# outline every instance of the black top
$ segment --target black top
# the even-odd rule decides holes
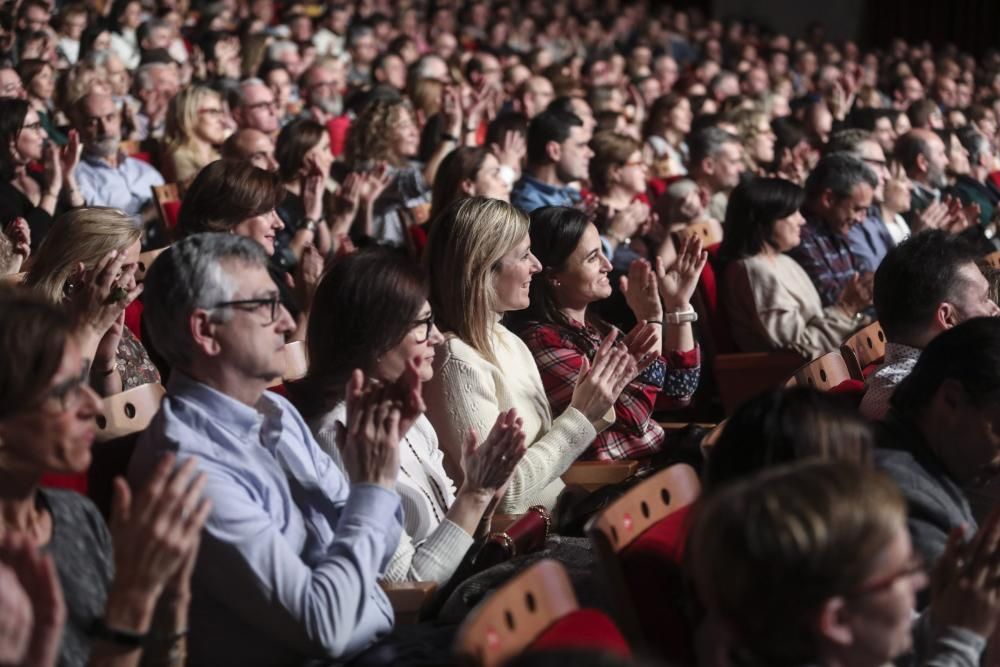
[[[0,182],[0,228],[4,228],[17,217],[25,218],[30,228],[32,251],[36,250],[50,229],[54,221],[53,217],[40,207],[34,206],[26,195],[9,182]]]

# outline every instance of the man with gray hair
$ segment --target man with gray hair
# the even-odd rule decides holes
[[[739,184],[740,176],[744,168],[742,144],[737,136],[715,126],[710,126],[692,132],[687,139],[689,154],[688,174],[698,185],[708,203],[708,209],[710,216],[721,222],[725,219],[729,193]]]
[[[230,109],[238,128],[243,129],[255,129],[274,138],[280,128],[276,105],[273,93],[268,85],[260,79],[253,77],[244,80],[230,90],[228,97]]]
[[[78,100],[73,107],[73,124],[79,134],[83,149],[81,159],[75,171],[81,194],[87,206],[105,206],[119,209],[138,219],[145,209],[151,216],[156,213],[151,205],[152,187],[165,184],[162,175],[151,165],[143,161],[126,156],[121,150],[121,114],[111,95],[93,91]]]
[[[851,228],[863,221],[872,203],[873,193],[878,184],[875,174],[860,159],[845,153],[836,153],[822,157],[808,177],[805,186],[806,199],[803,209],[806,221],[801,231],[801,244],[787,253],[798,262],[810,277],[820,296],[824,307],[837,303],[842,292],[848,289],[857,290],[871,303],[872,273],[864,272],[850,250],[848,236]]]
[[[177,93],[180,87],[178,70],[175,64],[154,62],[140,66],[136,71],[134,79],[134,93],[140,104],[139,112],[135,115],[136,129],[136,139],[143,140],[151,138],[162,139],[164,134],[166,113],[170,101]]]
[[[398,435],[409,428],[419,403],[419,381],[413,372],[404,396],[362,391],[356,379],[348,386],[348,424],[357,411],[385,410],[386,419],[362,436],[352,427],[346,436],[343,454],[350,481],[321,449],[297,410],[282,396],[265,391],[285,369],[283,348],[296,323],[284,308],[267,268],[269,260],[262,246],[245,237],[227,234],[198,234],[174,244],[155,260],[145,279],[147,321],[152,343],[173,369],[161,409],[139,441],[129,467],[129,478],[141,484],[162,454],[173,451],[179,464],[194,456],[207,478],[204,495],[213,501],[192,583],[188,648],[191,664],[258,666],[350,658],[392,629],[393,609],[377,581],[393,554],[401,532],[401,502],[394,488],[398,471]],[[384,424],[398,420],[397,433]]]

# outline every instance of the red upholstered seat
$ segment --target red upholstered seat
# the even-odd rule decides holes
[[[625,639],[613,622],[602,612],[591,609],[578,609],[556,620],[530,644],[527,651],[536,651],[556,649],[590,649],[618,655],[624,657],[630,657],[631,651]]]
[[[882,359],[865,367],[862,371],[863,375],[866,379],[876,372],[881,366],[884,360]]]
[[[143,303],[139,298],[130,303],[125,310],[125,324],[129,329],[138,339],[142,340],[141,325],[141,321],[143,310]]]
[[[861,381],[853,379],[848,379],[831,388],[828,393],[845,396],[854,401],[855,405],[859,405],[865,393],[865,384]]]
[[[172,230],[176,227],[179,217],[179,213],[181,206],[181,201],[167,201],[169,202],[164,202],[162,206],[165,218],[164,222],[168,230]]]
[[[695,656],[691,639],[693,632],[681,610],[682,583],[681,566],[688,527],[691,504],[673,512],[649,528],[618,554],[621,568],[644,635],[662,659],[680,664],[693,664]]]

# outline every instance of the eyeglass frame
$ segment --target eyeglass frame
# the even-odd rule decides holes
[[[415,327],[418,325],[424,325],[426,329],[424,338],[416,340],[417,343],[426,343],[430,338],[432,330],[435,325],[435,316],[432,311],[426,318],[419,319],[412,322]]]
[[[87,387],[89,387],[90,372],[92,363],[90,359],[84,359],[79,375],[68,378],[43,392],[40,403],[50,399],[55,399],[59,404],[61,412],[67,412],[79,405]]]
[[[273,324],[279,319],[280,315],[281,299],[279,294],[275,293],[271,297],[265,298],[244,299],[219,302],[210,307],[210,309],[233,308],[247,312],[254,312],[263,306],[270,305],[271,309],[270,319],[265,322],[265,326]]]
[[[867,595],[881,592],[891,587],[900,579],[912,577],[926,572],[926,565],[923,559],[915,553],[902,568],[895,572],[886,576],[862,585],[850,593],[847,597],[861,597]]]

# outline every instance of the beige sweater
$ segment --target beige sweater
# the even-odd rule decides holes
[[[720,298],[726,309],[735,343],[740,350],[746,352],[759,352],[781,349],[792,349],[810,360],[838,349],[844,339],[854,332],[860,323],[836,306],[823,307],[819,295],[809,277],[796,261],[784,254],[773,256],[757,256],[733,262],[725,271],[720,289]]]
[[[492,339],[498,365],[492,364],[464,342],[451,335],[439,349],[434,378],[423,388],[428,416],[434,427],[446,457],[446,468],[456,483],[465,478],[460,469],[461,451],[465,436],[471,427],[483,442],[501,411],[516,408],[523,421],[528,451],[517,467],[498,510],[502,513],[523,513],[531,506],[540,504],[552,510],[563,486],[560,477],[587,448],[599,432],[613,424],[613,410],[596,423],[591,424],[582,413],[571,407],[553,421],[545,391],[531,352],[517,336],[499,323],[495,327]]]

